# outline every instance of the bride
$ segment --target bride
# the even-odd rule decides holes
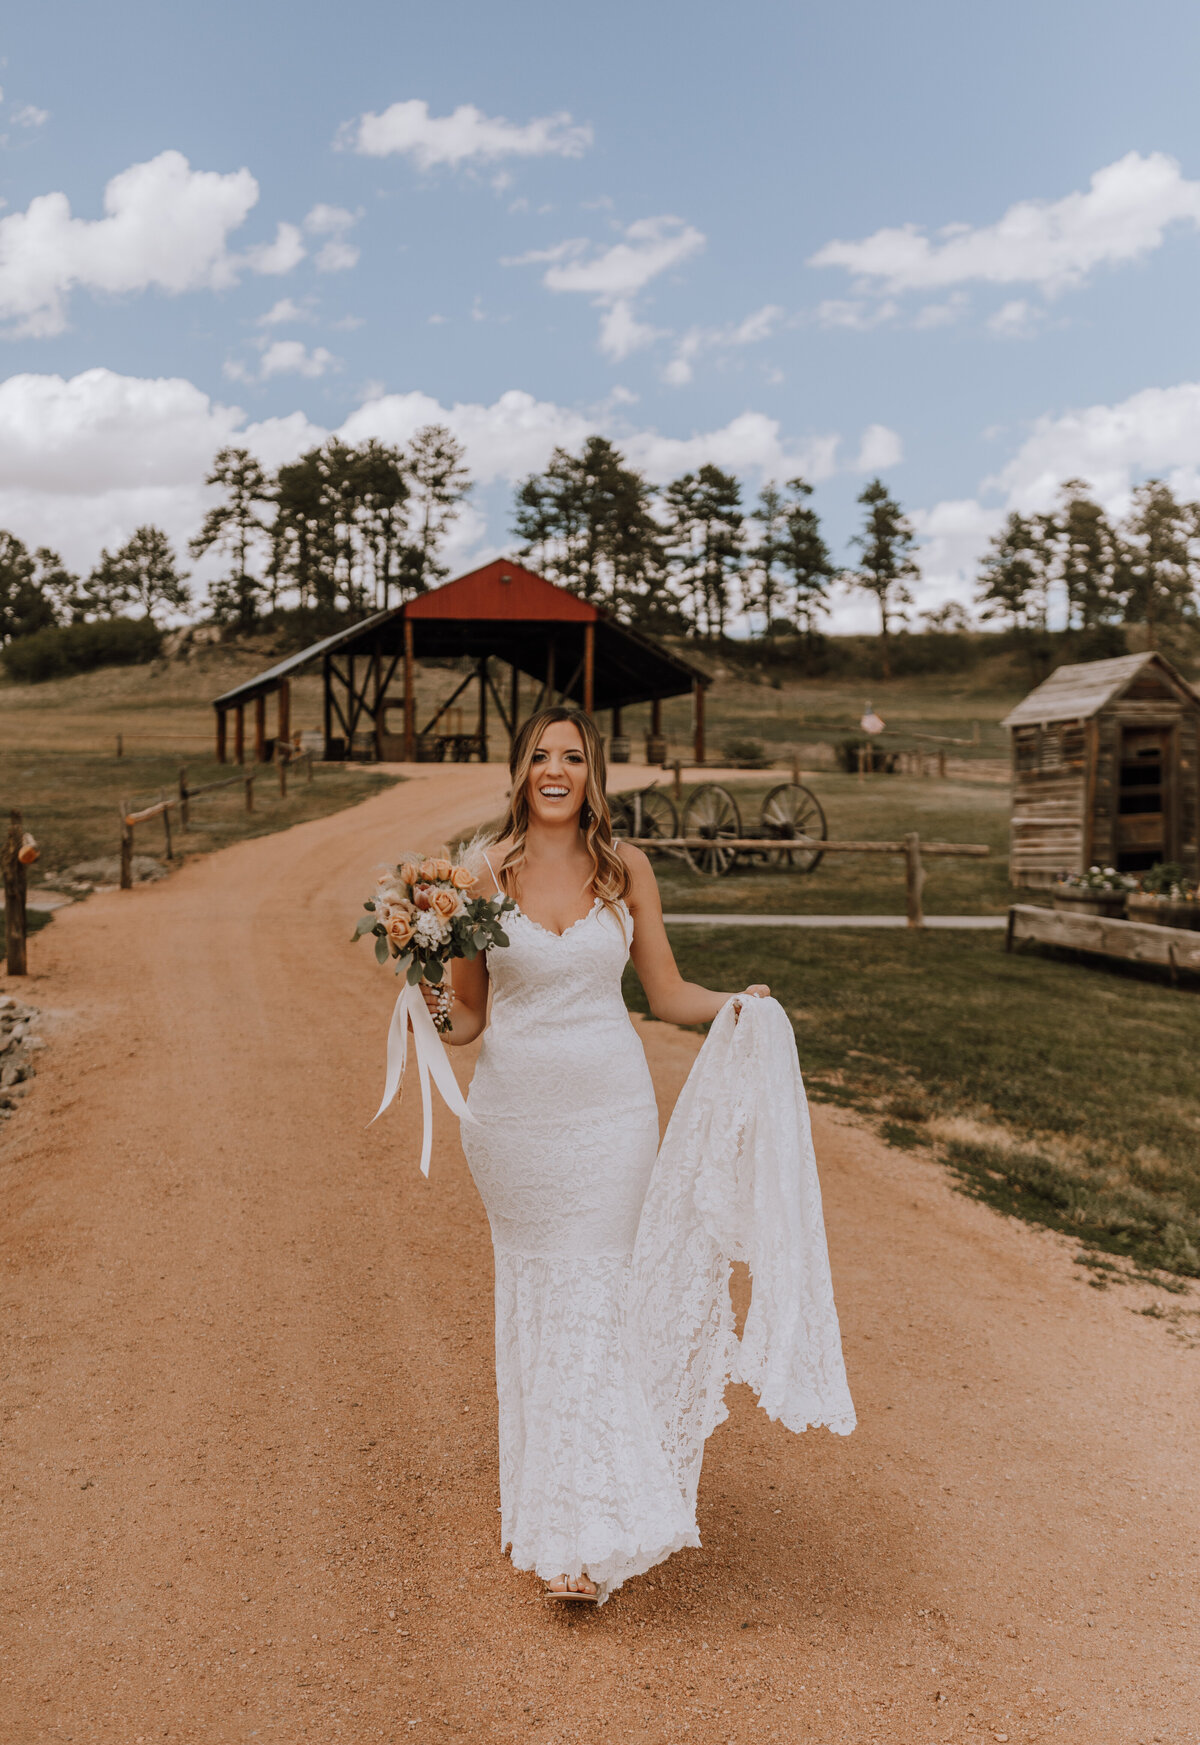
[[[735,997],[684,981],[673,959],[652,867],[640,849],[611,838],[602,741],[589,715],[556,706],[533,714],[514,737],[508,813],[480,868],[474,894],[505,893],[518,904],[506,917],[510,945],[453,964],[450,1027],[443,1040],[459,1046],[484,1035],[461,1132],[465,1155],[489,1217],[494,1246],[502,1542],[515,1566],[543,1577],[548,1598],[594,1601],[685,1545],[699,1545],[693,1501],[682,1492],[647,1400],[625,1303],[635,1238],[659,1144],[657,1105],[644,1051],[624,1005],[621,982],[631,957],[655,1017],[684,1026],[709,1023]],[[743,990],[748,997],[769,995],[761,983]],[[437,992],[422,984],[431,1011]]]

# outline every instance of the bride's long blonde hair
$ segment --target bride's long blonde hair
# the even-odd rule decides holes
[[[604,907],[618,913],[617,904],[628,896],[631,886],[630,872],[613,845],[611,819],[606,797],[606,763],[602,739],[592,718],[582,711],[555,705],[536,712],[521,725],[513,741],[509,763],[511,782],[508,809],[494,840],[511,838],[512,844],[498,872],[498,882],[507,895],[515,895],[523,862],[529,819],[529,787],[534,755],[548,726],[566,721],[578,729],[585,757],[586,774],[584,799],[578,820],[593,867],[591,888]]]

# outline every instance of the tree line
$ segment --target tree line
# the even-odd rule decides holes
[[[1046,631],[1056,594],[1065,607],[1067,628],[1088,631],[1107,624],[1136,623],[1145,627],[1148,646],[1155,647],[1163,633],[1200,617],[1200,503],[1180,501],[1164,481],[1151,478],[1135,488],[1127,514],[1114,522],[1090,496],[1086,481],[1070,479],[1060,487],[1059,502],[1051,512],[1024,516],[1013,512],[993,540],[981,566],[979,601],[981,617],[1006,621],[1016,632]]]
[[[0,532],[0,640],[6,643],[49,626],[192,611],[242,633],[289,611],[314,633],[415,596],[445,578],[444,540],[472,487],[461,446],[444,426],[430,425],[402,449],[371,439],[354,447],[334,437],[271,474],[243,447],[221,449],[205,482],[220,494],[187,549],[194,560],[216,553],[225,561],[203,600],[194,600],[166,533],[146,525],[81,579],[47,547],[29,552],[13,534]],[[876,602],[884,677],[896,629],[906,626],[918,567],[913,523],[878,477],[863,486],[850,563],[835,564],[813,501],[813,486],[801,476],[764,483],[751,503],[736,475],[707,463],[656,488],[605,436],[593,435],[574,454],[561,447],[516,489],[512,527],[521,557],[539,572],[642,629],[720,643],[739,620],[767,644],[798,636],[813,645],[837,587],[865,591]],[[1160,479],[1140,484],[1123,519],[1111,521],[1080,480],[1068,480],[1047,514],[1010,514],[980,562],[976,603],[983,622],[1003,621],[1020,635],[1045,631],[1060,600],[1069,630],[1139,622],[1153,647],[1164,629],[1197,619],[1200,596],[1200,504],[1180,501]],[[927,629],[967,629],[963,607],[925,614]]]
[[[50,548],[29,551],[15,535],[0,531],[0,642],[9,642],[51,627],[192,611],[242,633],[283,609],[297,610],[315,629],[392,605],[434,584],[448,573],[439,556],[447,532],[471,487],[461,447],[443,426],[427,426],[403,449],[371,439],[356,447],[333,438],[270,474],[247,449],[228,446],[217,454],[205,482],[221,492],[187,549],[194,560],[216,552],[225,562],[203,599],[195,599],[167,533],[153,526],[141,526],[117,551],[104,550],[86,578],[71,573]]]

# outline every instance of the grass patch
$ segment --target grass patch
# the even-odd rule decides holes
[[[683,974],[714,988],[735,988],[763,978],[793,1017],[802,1067],[812,1097],[869,1113],[901,1144],[909,1132],[935,1145],[964,1190],[1007,1213],[1075,1236],[1090,1248],[1184,1277],[1200,1277],[1200,1087],[1194,1065],[1200,1049],[1200,1000],[1194,992],[1038,957],[1005,954],[1000,935],[873,934],[673,928],[672,943]],[[646,1011],[640,986],[631,974],[626,993],[632,1010]]]
[[[119,851],[119,804],[126,799],[145,805],[161,792],[178,793],[179,758],[165,753],[138,755],[80,754],[56,750],[6,751],[0,751],[0,793],[4,810],[17,807],[41,847],[41,858],[31,870],[30,889],[47,876],[79,862],[116,856]],[[172,816],[173,843],[178,854],[202,853],[337,811],[368,797],[397,780],[394,776],[359,765],[317,769],[311,784],[295,769],[290,773],[287,799],[280,798],[277,771],[262,765],[255,786],[253,814],[245,811],[244,789],[238,784],[196,798],[191,805],[191,828],[184,833]],[[160,819],[135,829],[135,853],[163,858],[164,837]],[[188,761],[189,783],[196,786],[234,773],[214,760],[194,757]]]
[[[823,773],[804,777],[826,814],[829,836],[838,840],[897,839],[916,829],[924,840],[982,843],[992,849],[989,859],[928,859],[923,903],[930,914],[1003,914],[1014,898],[1008,879],[1009,793],[1001,786],[883,775],[860,782],[854,777]],[[900,856],[827,854],[810,874],[740,859],[726,876],[711,879],[694,873],[683,861],[661,857],[654,862],[665,911],[683,913],[730,912],[751,914],[852,913],[903,914],[905,910],[904,861]],[[747,833],[756,835],[764,795],[787,775],[781,771],[770,780],[731,786]],[[685,783],[683,805],[692,788]]]

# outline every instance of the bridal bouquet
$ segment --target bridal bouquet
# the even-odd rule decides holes
[[[404,974],[409,985],[415,986],[423,979],[441,990],[446,964],[455,957],[473,959],[480,951],[510,943],[501,925],[501,916],[515,906],[511,898],[498,896],[467,898],[465,893],[476,880],[473,868],[444,857],[435,857],[405,854],[394,868],[382,870],[374,894],[364,902],[365,913],[358,922],[352,940],[371,934],[375,939],[375,955],[381,965],[393,957],[396,975]],[[434,1022],[440,1033],[449,1025],[449,1002],[443,990],[439,995],[439,1010]]]
[[[396,866],[383,869],[352,935],[352,942],[369,934],[374,937],[376,958],[381,965],[393,959],[395,972],[405,978],[389,1025],[385,1092],[373,1121],[390,1105],[399,1088],[405,1068],[410,1025],[417,1061],[423,1112],[422,1173],[428,1177],[432,1134],[431,1079],[459,1119],[472,1120],[439,1036],[449,1028],[451,998],[443,986],[446,966],[453,958],[472,959],[485,949],[509,945],[501,917],[516,906],[510,897],[468,897],[466,893],[476,881],[477,867],[468,862],[481,859],[470,846],[459,860],[405,853]],[[432,1018],[417,987],[423,979],[439,990],[436,1016]]]

